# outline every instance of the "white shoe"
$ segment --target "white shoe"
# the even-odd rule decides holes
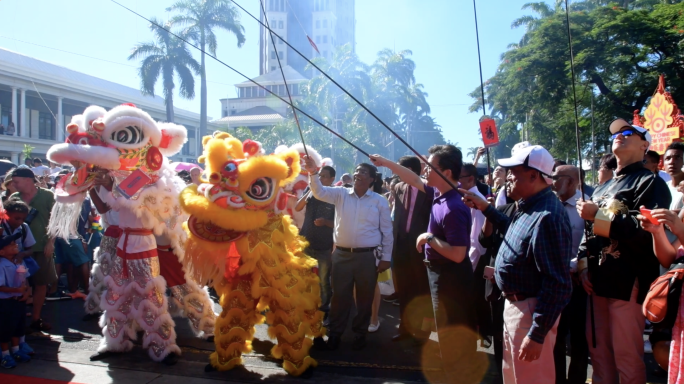
[[[369,325],[368,332],[372,333],[377,331],[379,329],[380,325],[380,321],[379,320],[377,324],[372,324],[372,323]]]

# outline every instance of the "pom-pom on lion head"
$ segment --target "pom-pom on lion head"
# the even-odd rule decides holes
[[[200,163],[205,163],[205,171],[200,178],[202,184],[186,188],[181,195],[181,207],[192,216],[187,224],[190,232],[201,239],[213,242],[227,242],[244,232],[256,229],[265,225],[269,217],[285,209],[287,195],[283,193],[283,187],[295,179],[301,170],[297,151],[291,150],[271,155],[264,155],[260,143],[250,140],[241,141],[225,132],[217,132],[212,136],[204,136],[203,141],[203,154],[199,158]]]

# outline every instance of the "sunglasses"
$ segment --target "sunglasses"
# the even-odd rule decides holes
[[[645,136],[639,132],[634,129],[630,128],[624,130],[611,135],[611,140],[615,140],[618,136],[618,135],[622,135],[624,137],[629,137],[636,134],[644,140],[645,140]]]

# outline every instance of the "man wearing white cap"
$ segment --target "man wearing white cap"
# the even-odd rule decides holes
[[[468,191],[461,189],[466,204],[482,210],[488,221],[499,227],[509,226],[496,258],[495,279],[505,298],[504,319],[504,348],[503,375],[504,383],[555,383],[555,374],[553,353],[559,316],[569,300],[572,288],[570,269],[572,231],[568,217],[562,205],[550,188],[554,160],[547,150],[538,145],[528,146],[515,150],[511,158],[498,160],[498,164],[509,169],[507,180],[510,184],[512,193],[520,197],[517,214],[511,219]]]
[[[671,196],[665,181],[644,167],[642,161],[651,141],[651,136],[646,129],[631,125],[623,119],[616,119],[609,127],[613,142],[612,149],[618,162],[614,178],[599,186],[592,196],[593,201],[577,202],[577,211],[583,219],[593,222],[593,232],[589,239],[584,238],[578,252],[578,268],[583,286],[589,295],[593,295],[593,302],[596,348],[591,348],[592,338],[591,317],[587,321],[587,336],[593,370],[592,383],[612,383],[633,384],[646,382],[646,368],[643,360],[644,344],[642,336],[645,322],[641,307],[650,285],[659,275],[659,263],[653,252],[652,236],[641,227],[636,217],[641,206],[648,208],[670,208]]]

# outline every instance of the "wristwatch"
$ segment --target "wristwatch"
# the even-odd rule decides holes
[[[429,244],[431,243],[435,236],[434,235],[430,233],[427,237],[426,239],[426,243]]]

